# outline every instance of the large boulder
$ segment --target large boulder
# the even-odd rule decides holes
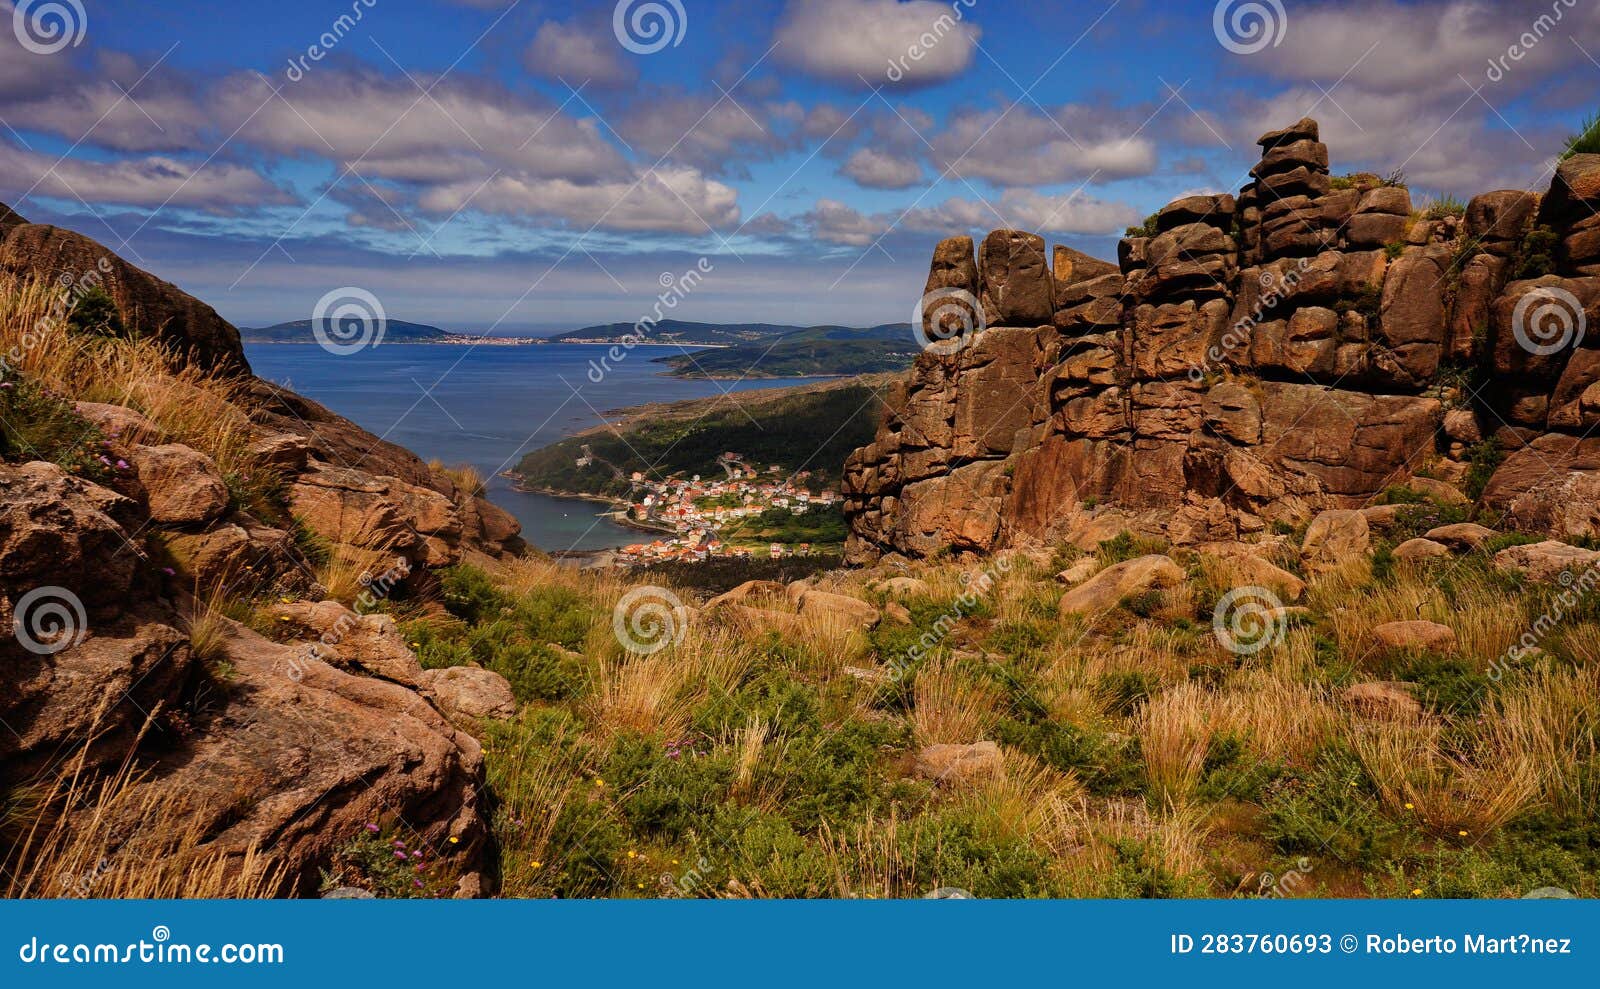
[[[798,596],[798,612],[802,617],[852,627],[868,629],[877,624],[881,616],[879,610],[871,604],[850,596],[806,588]]]
[[[92,611],[104,608],[123,610],[130,600],[142,554],[128,542],[142,520],[136,502],[86,480],[71,476],[52,463],[36,462],[20,465],[0,464],[0,600],[20,597],[36,588],[49,586],[67,589]]]
[[[1043,239],[1035,234],[1014,230],[996,230],[983,240],[978,263],[985,326],[1035,327],[1050,323],[1054,314],[1053,281]]]
[[[1063,596],[1058,607],[1062,615],[1092,615],[1112,609],[1126,598],[1149,591],[1173,587],[1185,579],[1185,571],[1167,556],[1157,554],[1136,558],[1107,568]]]
[[[1331,510],[1320,513],[1312,522],[1303,540],[1302,551],[1308,566],[1317,571],[1324,571],[1336,568],[1353,560],[1364,559],[1370,548],[1370,528],[1366,517],[1362,512],[1354,510]]]
[[[1585,550],[1559,541],[1550,540],[1538,543],[1512,546],[1498,552],[1493,559],[1496,570],[1520,574],[1541,583],[1558,583],[1567,586],[1600,563],[1600,551]]]
[[[215,464],[209,456],[182,444],[169,444],[158,446],[139,446],[132,452],[133,466],[146,495],[151,519],[156,523],[181,525],[207,523],[219,517],[228,509],[230,496],[228,488]]]
[[[516,702],[509,684],[502,676],[492,671],[473,667],[452,667],[422,671],[421,684],[423,693],[432,699],[442,712],[451,717],[470,719],[510,719],[516,715]]]
[[[1004,773],[1004,759],[1000,748],[992,741],[982,741],[970,744],[936,744],[927,746],[918,753],[915,764],[915,772],[922,778],[944,785],[963,786],[1001,778]]]
[[[1455,632],[1447,626],[1434,622],[1419,620],[1407,620],[1381,624],[1372,629],[1372,636],[1382,647],[1397,651],[1429,651],[1440,652],[1454,649],[1457,639]]]
[[[53,226],[23,222],[4,228],[0,248],[0,269],[34,277],[45,283],[90,288],[99,285],[111,296],[125,325],[134,333],[156,337],[171,346],[175,353],[206,368],[235,372],[249,372],[237,329],[219,316],[213,308],[167,282],[121,259],[112,250],[84,235]]]

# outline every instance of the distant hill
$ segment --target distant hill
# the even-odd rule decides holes
[[[798,330],[765,340],[655,359],[669,366],[671,376],[707,378],[774,378],[870,374],[903,370],[911,364],[919,350],[910,323],[894,323],[860,329],[838,326],[820,326]]]
[[[609,422],[528,454],[511,473],[528,489],[616,498],[628,495],[630,473],[647,470],[652,477],[679,474],[724,475],[717,458],[727,451],[738,452],[753,466],[778,465],[784,474],[804,470],[812,472],[811,483],[818,488],[837,486],[846,456],[871,439],[883,414],[883,397],[899,376],[886,374],[752,391],[673,403],[642,406],[608,414]]]
[[[241,337],[245,343],[316,343],[312,328],[312,319],[303,319],[260,328],[240,328]],[[389,319],[384,324],[383,342],[396,343],[443,342],[456,336],[436,326]]]
[[[802,326],[761,323],[701,323],[667,319],[661,321],[644,334],[644,341],[648,343],[693,345],[697,344],[730,345],[772,338],[808,329]],[[586,327],[554,335],[548,338],[553,343],[616,343],[632,337],[636,332],[634,323],[614,323]]]

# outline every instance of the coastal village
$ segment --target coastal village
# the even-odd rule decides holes
[[[618,522],[664,534],[660,539],[628,545],[619,550],[615,562],[622,565],[701,561],[716,557],[747,558],[764,555],[774,559],[813,553],[811,542],[760,544],[732,538],[732,533],[771,510],[783,510],[796,517],[813,512],[834,510],[840,497],[833,491],[811,492],[806,485],[812,474],[806,470],[785,478],[782,467],[773,465],[763,469],[746,463],[741,455],[729,451],[717,459],[727,476],[719,480],[704,480],[701,475],[656,479],[635,470],[629,478],[632,485],[629,505],[614,514]]]

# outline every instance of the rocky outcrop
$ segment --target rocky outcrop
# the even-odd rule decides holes
[[[126,330],[138,335],[155,336],[169,345],[177,358],[211,369],[245,372],[249,370],[237,330],[205,303],[115,255],[109,248],[81,234],[46,224],[30,224],[7,208],[0,205],[0,268],[60,286],[66,298],[98,287],[112,297]]]
[[[145,504],[43,463],[0,465],[0,618],[12,634],[0,640],[0,720],[11,728],[0,737],[0,786],[31,782],[69,760],[85,769],[114,768],[134,754],[142,805],[176,793],[208,848],[231,856],[256,847],[284,866],[291,892],[312,892],[329,855],[367,822],[400,818],[428,842],[455,850],[458,867],[471,874],[481,867],[487,830],[477,799],[483,776],[480,745],[446,716],[504,716],[506,697],[478,678],[426,676],[388,616],[357,615],[335,602],[284,604],[275,619],[288,641],[278,643],[216,616],[202,650],[191,643],[192,615],[205,611],[145,548],[145,536],[158,524]],[[260,530],[228,522],[202,532],[168,533],[162,543],[189,538],[193,556],[226,556],[234,532],[244,543],[265,538]],[[238,572],[229,566],[206,564],[207,581]]]
[[[1459,482],[1480,444],[1493,439],[1506,455],[1482,501],[1515,528],[1567,537],[1600,536],[1600,441],[1587,437],[1600,421],[1600,156],[1577,155],[1561,164],[1548,195],[1502,190],[1474,198],[1461,216],[1416,214],[1408,190],[1368,174],[1333,178],[1316,121],[1305,120],[1260,138],[1261,159],[1239,195],[1188,196],[1158,211],[1146,235],[1123,240],[1116,271],[1062,248],[1051,271],[1039,271],[1046,250],[1039,239],[1011,229],[990,234],[974,262],[969,238],[946,239],[937,248],[928,289],[958,287],[982,300],[983,324],[963,345],[924,353],[893,395],[876,440],[848,458],[844,483],[850,558],[863,563],[889,552],[920,556],[945,549],[985,552],[1020,540],[1061,538],[1088,524],[1089,505],[1116,504],[1177,544],[1240,537],[1279,521],[1301,525],[1321,510],[1365,508],[1391,486],[1436,484],[1418,471]],[[1487,384],[1471,393],[1458,383],[1476,372]],[[1461,501],[1453,485],[1439,485],[1440,495]],[[1046,297],[1054,309],[1047,323],[1039,318]]]

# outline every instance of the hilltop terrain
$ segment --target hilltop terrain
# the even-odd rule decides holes
[[[730,379],[752,379],[873,374],[906,369],[920,349],[909,324],[884,324],[862,330],[844,327],[820,326],[783,334],[767,342],[739,344],[724,348],[656,358],[671,367],[673,376]]]
[[[0,212],[0,624],[14,633],[0,644],[0,882],[9,896],[920,897],[954,889],[982,897],[1600,896],[1600,459],[1590,432],[1600,424],[1600,226],[1600,154],[1566,156],[1548,188],[1416,205],[1398,176],[1335,175],[1313,120],[1262,137],[1262,159],[1242,193],[1183,198],[1130,231],[1113,266],[1012,229],[938,244],[927,287],[955,301],[929,309],[927,349],[907,373],[634,410],[519,464],[525,482],[610,497],[633,491],[632,472],[721,475],[727,456],[843,484],[849,560],[666,562],[647,572],[580,571],[529,551],[473,472],[428,464],[304,398],[253,377],[234,328],[207,306],[81,235]]]

